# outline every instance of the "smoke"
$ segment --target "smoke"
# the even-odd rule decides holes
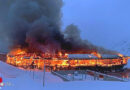
[[[52,44],[56,42],[58,43],[56,44],[60,44],[59,39],[60,38],[62,38],[61,31],[60,32],[61,20],[61,16],[62,16],[61,12],[61,8],[63,4],[62,0],[1,0],[0,2],[2,6],[1,5],[0,10],[3,15],[0,16],[4,20],[4,24],[2,21],[2,26],[4,26],[4,30],[3,28],[0,32],[4,32],[4,37],[8,37],[8,38],[12,45],[11,44],[11,48],[17,48],[15,47],[22,48],[23,48],[31,46],[34,50],[39,49],[37,50],[42,49],[38,47],[43,47],[43,45],[46,45],[50,43]],[[31,48],[30,50],[32,50]]]
[[[69,48],[70,46],[69,50],[73,51],[79,53],[77,52],[87,53],[91,53],[96,52],[104,54],[117,54],[117,52],[109,50],[106,49],[102,47],[98,47],[94,45],[90,42],[87,40],[82,40],[82,38],[80,36],[80,30],[76,25],[72,24],[70,26],[69,24],[66,28],[64,34],[65,32],[65,41],[69,43]]]
[[[0,34],[2,37],[6,37],[9,43],[10,42],[11,43],[9,47],[12,49],[17,48],[27,49],[27,51],[32,52],[43,52],[41,53],[47,52],[51,52],[59,50],[61,50],[69,52],[78,52],[80,51],[89,53],[94,51],[106,53],[111,52],[111,51],[104,49],[100,47],[97,47],[86,40],[82,40],[80,36],[80,31],[77,26],[76,26],[72,24],[67,27],[66,28],[65,33],[61,32],[61,18],[62,16],[61,9],[63,5],[63,1],[61,0],[1,0],[0,3],[0,13],[1,11],[0,17],[1,21],[0,22],[0,26],[2,26],[0,29]]]
[[[85,41],[81,39],[80,35],[80,31],[78,27],[76,25],[70,24],[72,25],[67,26],[64,33],[65,33],[65,38],[66,42],[70,43],[68,45],[72,47],[70,48],[69,49],[69,50],[76,51],[89,51],[93,49],[94,51],[96,49],[91,43],[86,40]]]

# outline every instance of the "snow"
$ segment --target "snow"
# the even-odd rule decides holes
[[[40,87],[39,86],[42,88],[44,87],[42,86],[43,80],[43,72],[39,71],[35,72],[37,71],[28,71],[22,70],[7,64],[2,62],[0,62],[0,77],[1,75],[5,84],[5,87],[3,87],[3,89],[6,88],[4,89],[7,90],[15,90],[14,88],[16,88],[16,90],[24,90],[22,89],[25,87],[28,89],[24,89],[27,90],[32,87],[34,88],[31,90],[37,90],[35,89]],[[63,82],[60,78],[55,76],[48,72],[46,72],[45,80],[45,84],[50,84]],[[12,85],[7,85],[10,84]]]
[[[0,73],[4,75],[6,77],[10,77],[14,78],[21,75],[25,73],[25,72],[14,67],[6,64],[2,62],[0,62]]]
[[[0,62],[0,77],[1,75],[4,81],[5,85],[1,90],[115,90],[113,89],[118,90],[129,90],[130,88],[130,82],[115,82],[99,81],[79,81],[65,82],[63,81],[59,78],[55,76],[48,72],[46,72],[45,86],[43,88],[43,82],[42,84],[43,79],[42,77],[43,73],[39,71],[38,72],[34,71],[27,71],[19,69],[10,65],[6,64],[2,62]],[[32,77],[33,73],[34,75],[36,79],[33,79]],[[36,78],[37,76],[42,78]],[[6,77],[8,76],[13,76],[11,77]],[[5,75],[6,74],[8,75]]]

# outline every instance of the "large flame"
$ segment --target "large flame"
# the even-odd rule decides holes
[[[91,53],[91,54],[96,56],[97,58],[98,56],[98,59],[94,59],[92,58],[91,60],[91,55],[88,57],[90,57],[89,61],[88,59],[69,59],[68,55],[70,54],[66,53],[63,54],[61,51],[56,54],[50,55],[52,54],[46,53],[48,54],[42,54],[42,56],[39,56],[34,53],[28,53],[24,50],[20,49],[15,49],[8,53],[7,58],[7,63],[14,65],[19,67],[30,68],[33,66],[36,68],[41,69],[43,69],[44,65],[48,67],[52,67],[54,69],[58,68],[71,67],[88,66],[94,66],[109,67],[118,65],[127,64],[128,58],[125,58],[123,55],[119,54],[119,58],[107,59],[103,59],[101,55],[102,54],[100,54],[96,52]]]

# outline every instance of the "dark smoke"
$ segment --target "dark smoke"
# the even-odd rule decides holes
[[[74,51],[78,52],[79,50],[82,51],[92,51],[96,49],[96,47],[94,46],[86,40],[85,41],[81,39],[80,35],[80,31],[78,27],[72,24],[68,26],[67,26],[64,33],[65,33],[65,37],[66,43],[67,41],[70,48],[68,49]]]
[[[62,0],[11,0],[4,0],[0,2],[4,4],[5,5],[1,6],[1,12],[3,7],[6,10],[1,13],[4,14],[0,17],[4,18],[5,22],[3,24],[4,27],[4,31],[1,31],[5,33],[5,37],[8,37],[10,42],[12,43],[11,48],[24,48],[28,47],[30,50],[35,51],[41,51],[42,48],[46,46],[48,46],[49,42],[52,45],[56,43],[57,44],[60,46],[60,42],[59,42],[62,37],[60,29],[61,19],[62,14],[61,13],[61,8],[63,4]]]
[[[113,53],[113,51],[110,51],[100,47],[97,47],[86,40],[82,40],[80,36],[80,31],[77,26],[73,25],[73,24],[68,26],[63,34],[63,32],[61,32],[61,19],[62,15],[61,10],[63,3],[63,1],[61,0],[1,0],[0,3],[0,13],[1,11],[0,17],[1,21],[0,22],[0,26],[3,26],[1,30],[0,28],[0,34],[1,32],[3,36],[1,37],[6,37],[11,44],[10,47],[11,49],[18,48],[26,49],[29,52],[38,52],[42,53],[47,52],[51,52],[61,50],[68,52],[73,52],[77,53],[80,51],[79,50],[85,53],[90,53],[94,51],[102,53]]]
[[[80,30],[76,25],[70,24],[72,25],[67,26],[65,32],[64,31],[65,35],[65,41],[69,43],[70,44],[68,44],[70,48],[69,49],[69,50],[74,51],[78,53],[80,51],[83,53],[89,53],[96,52],[106,54],[117,54],[117,52],[109,50],[106,49],[102,47],[98,47],[94,45],[90,42],[86,40],[82,40],[80,36]]]

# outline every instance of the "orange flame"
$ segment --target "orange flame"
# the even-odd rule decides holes
[[[14,55],[26,54],[27,53],[23,50],[19,48],[17,49],[15,49],[9,52],[9,54]]]
[[[49,67],[49,66],[52,67],[56,68],[57,67],[69,67],[69,66],[73,67],[82,66],[96,66],[96,65],[104,67],[105,66],[109,67],[115,65],[127,64],[128,59],[126,58],[121,54],[118,55],[121,57],[123,58],[107,59],[103,59],[100,53],[94,52],[90,54],[92,54],[98,57],[98,61],[97,59],[94,59],[90,56],[88,56],[92,58],[90,60],[86,59],[69,59],[68,56],[69,54],[68,53],[64,53],[60,52],[59,53],[54,55],[43,54],[43,58],[39,56],[38,56],[34,53],[28,53],[24,50],[20,49],[15,49],[8,53],[7,58],[7,63],[17,66],[26,68],[30,68],[31,66],[35,66],[35,68],[43,69],[44,64]]]
[[[123,57],[125,56],[123,55],[119,53],[118,52],[118,56]]]
[[[94,53],[90,53],[92,54],[99,58],[101,58],[102,57],[100,53],[96,52],[92,52]]]

